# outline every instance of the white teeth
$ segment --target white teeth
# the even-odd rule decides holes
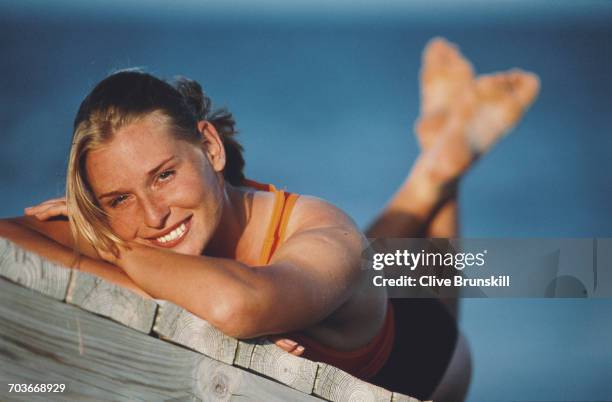
[[[156,239],[156,241],[160,243],[164,243],[175,240],[183,236],[185,232],[186,228],[185,224],[183,223],[177,228],[168,234],[164,236],[162,236]]]

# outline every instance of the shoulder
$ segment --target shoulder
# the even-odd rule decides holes
[[[286,240],[304,233],[317,233],[322,235],[342,238],[344,243],[353,247],[361,248],[365,239],[355,223],[347,213],[331,203],[327,201],[317,197],[306,195],[299,195],[296,201],[287,223],[285,239]]]
[[[348,214],[330,202],[314,196],[306,195],[299,195],[296,201],[291,214],[291,220],[303,227],[339,226],[345,226],[349,228],[357,229],[356,225]]]

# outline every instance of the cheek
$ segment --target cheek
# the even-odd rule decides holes
[[[112,211],[109,219],[109,223],[112,230],[117,236],[124,240],[132,240],[136,238],[141,219],[141,215],[136,208],[131,207],[118,211]]]
[[[207,204],[210,197],[209,192],[203,187],[201,183],[195,182],[189,182],[181,184],[177,183],[177,186],[168,195],[166,199],[167,204],[172,207],[178,207],[188,209],[195,209]]]
[[[181,206],[191,208],[205,207],[207,209],[213,208],[222,201],[221,192],[220,184],[216,177],[208,175],[204,172],[200,172],[194,169],[185,173],[177,179],[169,192],[168,196],[172,198],[168,200],[170,205]]]
[[[200,224],[205,225],[205,231],[214,231],[221,217],[223,201],[223,191],[217,178],[207,178],[200,175],[194,175],[190,177],[185,177],[184,181],[178,183],[174,190],[174,201],[171,205],[188,209],[195,210],[199,216]]]

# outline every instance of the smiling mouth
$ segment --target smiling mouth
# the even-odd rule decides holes
[[[182,222],[174,229],[168,233],[162,236],[155,238],[149,239],[149,241],[157,246],[166,248],[170,248],[175,246],[179,244],[186,236],[189,231],[191,225],[191,221],[192,215]]]

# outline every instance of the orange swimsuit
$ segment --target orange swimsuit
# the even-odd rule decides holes
[[[384,323],[376,336],[367,344],[355,350],[343,351],[326,346],[303,334],[298,332],[286,334],[289,339],[293,339],[306,348],[303,357],[316,361],[324,362],[337,367],[359,378],[367,380],[375,376],[386,363],[390,355],[394,344],[395,332],[395,326],[393,306],[388,301],[386,315]],[[267,230],[266,237],[260,256],[259,262],[262,266],[268,264],[274,252],[284,239],[286,227],[293,207],[299,195],[278,190],[272,185],[259,183],[249,180],[245,180],[245,185],[261,191],[274,192],[276,199],[272,218]]]

